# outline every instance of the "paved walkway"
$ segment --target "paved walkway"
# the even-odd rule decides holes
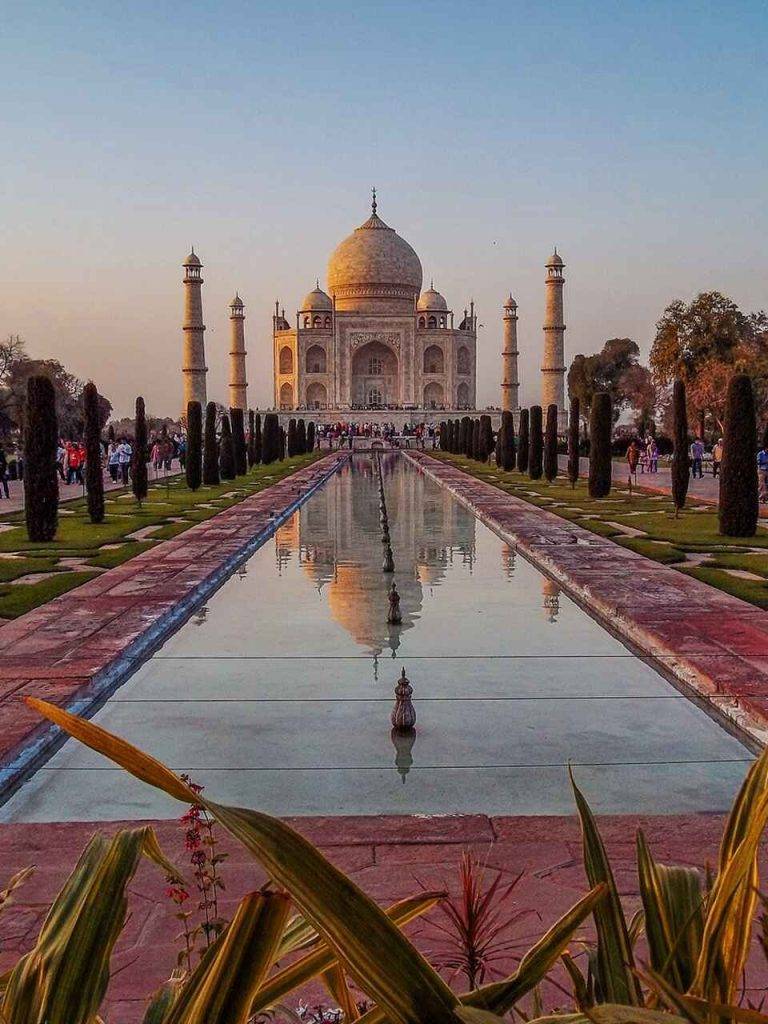
[[[685,688],[702,698],[720,718],[727,718],[764,745],[768,740],[768,613],[625,548],[513,496],[448,464],[421,453],[409,453],[408,457],[462,500],[485,522],[552,577],[616,633],[659,662]]]
[[[0,627],[0,790],[29,768],[32,759],[46,754],[55,735],[21,702],[24,695],[38,695],[82,713],[126,676],[148,652],[187,617],[192,609],[228,577],[241,558],[253,552],[303,497],[334,471],[350,455],[333,453],[184,532],[180,537],[164,542],[26,614]]]
[[[10,499],[5,499],[4,494],[0,499],[0,517],[19,510],[24,507],[23,481],[13,480],[8,480]],[[67,484],[59,481],[59,502],[63,503],[85,497],[85,487],[80,484]],[[167,474],[156,474],[153,468],[149,464],[148,469],[150,483],[154,483],[158,480],[165,480],[166,476],[172,478],[180,472],[176,469]],[[104,476],[104,491],[111,491],[123,488],[122,482],[113,483],[109,475]]]

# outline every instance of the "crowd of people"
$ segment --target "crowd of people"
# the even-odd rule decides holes
[[[319,424],[316,429],[316,442],[318,447],[327,446],[331,448],[353,448],[355,438],[370,438],[381,439],[397,448],[403,439],[414,439],[419,446],[424,446],[428,440],[432,446],[440,433],[437,423],[406,424],[399,430],[393,422],[379,423],[350,421],[331,424]]]

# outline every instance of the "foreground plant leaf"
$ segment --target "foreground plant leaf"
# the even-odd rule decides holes
[[[262,863],[269,875],[289,892],[301,912],[345,964],[357,984],[398,1024],[411,1024],[416,1021],[456,1021],[457,997],[378,905],[327,860],[308,841],[278,819],[255,811],[220,805],[191,790],[165,765],[91,722],[84,720],[38,698],[26,698],[28,705],[91,748],[98,751],[140,779],[186,804],[193,803],[203,806]]]
[[[569,768],[569,773],[582,828],[584,867],[591,887],[603,883],[607,888],[606,898],[595,909],[594,916],[597,938],[597,946],[595,963],[600,997],[607,1002],[638,1006],[642,1005],[642,997],[637,979],[634,973],[634,959],[626,921],[606,851],[595,820],[588,803],[579,789]]]
[[[208,949],[198,965],[176,994],[170,1010],[162,1020],[162,1024],[246,1024],[251,1015],[251,1002],[273,965],[290,912],[290,898],[284,893],[251,893],[241,901],[231,922]]]
[[[687,991],[693,979],[700,952],[704,923],[703,896],[699,874],[695,869],[660,865],[654,860],[643,833],[640,829],[637,835],[637,856],[639,885],[645,916],[645,929],[653,969],[668,979],[680,993]]]
[[[685,1017],[681,1017],[658,1010],[619,1004],[604,1003],[595,1006],[585,1013],[543,1016],[530,1020],[526,1024],[689,1024]]]
[[[91,839],[49,911],[34,948],[20,959],[11,972],[2,1001],[1,1018],[5,1024],[93,1024],[107,988],[112,950],[125,924],[127,907],[126,888],[133,877],[142,855],[147,855],[169,874],[175,870],[161,854],[153,830],[147,827],[121,831],[110,840],[99,834]]]

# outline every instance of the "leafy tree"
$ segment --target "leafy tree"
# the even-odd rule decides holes
[[[519,439],[517,455],[517,468],[520,473],[527,473],[529,464],[529,450],[530,446],[529,423],[529,409],[520,409],[519,434]]]
[[[568,479],[574,489],[579,476],[580,463],[579,454],[580,403],[578,397],[571,397],[568,431]]]
[[[257,461],[256,455],[255,438],[255,417],[254,410],[249,409],[248,416],[249,425],[248,428],[247,454],[248,468],[252,468]]]
[[[501,440],[500,451],[501,459],[500,468],[507,472],[512,471],[515,467],[515,436],[514,419],[513,414],[509,411],[502,412],[500,434]]]
[[[314,453],[316,441],[316,429],[314,421],[310,421],[307,425],[307,436],[306,449],[308,453]]]
[[[568,372],[568,389],[570,397],[579,399],[582,415],[589,416],[593,399],[597,393],[606,392],[611,396],[615,424],[625,409],[635,408],[644,415],[652,415],[656,399],[650,371],[639,363],[639,346],[629,338],[614,338],[606,341],[601,351],[590,356],[580,354],[575,357]]]
[[[531,479],[540,479],[543,471],[543,411],[541,406],[535,405],[530,408],[530,429],[529,475]]]
[[[45,374],[28,378],[26,406],[24,417],[24,461],[25,520],[29,540],[35,542],[49,542],[55,538],[58,521],[58,487],[56,461],[58,438],[55,401],[55,392],[52,381]]]
[[[103,472],[101,458],[101,430],[97,387],[92,381],[85,385],[83,396],[85,419],[85,428],[84,437],[86,454],[85,477],[89,517],[92,523],[103,523],[105,512]]]
[[[230,420],[235,470],[238,476],[247,474],[247,453],[245,437],[244,420],[244,413],[242,409],[233,407],[230,411]]]
[[[136,398],[135,409],[135,429],[132,459],[132,489],[139,506],[148,493],[148,475],[147,470],[148,454],[148,435],[144,399],[140,396]]]
[[[84,383],[70,373],[56,360],[29,359],[24,356],[11,360],[0,379],[0,426],[24,428],[23,420],[27,382],[30,376],[44,375],[51,379],[54,389],[58,427],[62,437],[83,437],[85,421],[83,398]],[[105,427],[113,407],[106,398],[99,396],[99,410],[100,428]],[[18,346],[11,346],[14,352],[18,352]],[[0,369],[3,358],[0,354]]]
[[[729,385],[726,405],[723,453],[721,472],[719,508],[719,531],[723,536],[750,537],[755,535],[758,521],[759,505],[755,451],[757,431],[754,396],[751,380],[747,374],[735,374]]]
[[[556,479],[558,470],[558,408],[556,404],[550,404],[547,409],[546,424],[543,458],[543,470],[545,479],[550,483]]]
[[[187,407],[187,442],[185,468],[186,482],[191,491],[195,491],[200,487],[202,479],[202,410],[201,403],[197,401],[189,401]]]
[[[221,436],[219,456],[219,472],[222,480],[233,480],[236,476],[236,470],[234,446],[232,432],[229,418],[226,414],[222,417],[221,424]]]
[[[685,383],[680,379],[674,381],[673,390],[673,458],[671,468],[672,495],[676,519],[679,515],[679,512],[685,505],[689,484],[690,471],[689,448],[689,441]]]
[[[611,443],[613,416],[611,398],[607,392],[600,392],[593,397],[590,415],[590,440],[589,479],[588,483],[590,497],[595,498],[607,497],[611,489],[612,474]]]
[[[208,402],[206,408],[203,459],[203,483],[207,486],[217,486],[220,481],[218,461],[218,447],[216,435],[217,410],[215,402]]]

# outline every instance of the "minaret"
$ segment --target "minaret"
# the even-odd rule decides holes
[[[247,410],[246,354],[244,334],[244,305],[237,292],[230,305],[231,338],[230,353],[230,377],[229,390],[230,408],[242,409],[245,414]]]
[[[201,274],[202,263],[193,250],[183,264],[185,270],[184,285],[184,318],[183,325],[184,339],[182,372],[183,376],[184,404],[182,414],[186,417],[188,401],[199,401],[204,410],[206,403],[206,372],[204,338],[205,327],[203,323],[201,287],[203,282]]]
[[[564,279],[563,274],[564,262],[555,249],[547,264],[544,334],[543,364],[541,368],[542,378],[541,404],[545,411],[550,404],[557,404],[559,424],[562,428],[566,416],[565,393],[564,338],[565,325],[563,321],[563,293]]]
[[[516,412],[519,408],[519,388],[517,330],[517,305],[511,294],[504,306],[503,325],[503,345],[502,360],[503,364],[502,397],[502,411]]]

